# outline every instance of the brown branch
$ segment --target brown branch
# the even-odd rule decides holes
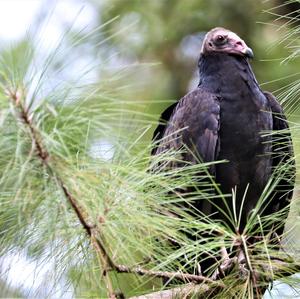
[[[197,283],[206,282],[212,283],[221,287],[225,287],[225,285],[221,282],[216,281],[210,278],[200,275],[176,272],[156,271],[144,269],[140,267],[129,267],[122,265],[115,265],[115,267],[117,268],[113,269],[119,273],[128,273],[146,276],[150,276],[158,278],[164,278],[175,279]]]
[[[28,111],[23,107],[21,99],[21,95],[17,92],[13,92],[8,89],[8,94],[14,105],[19,115],[20,120],[27,126],[30,132],[31,138],[36,149],[37,156],[39,157],[43,165],[47,167],[60,187],[71,206],[76,214],[79,221],[89,237],[94,248],[101,262],[102,266],[104,270],[103,273],[105,280],[109,296],[109,298],[114,299],[116,298],[110,279],[107,274],[107,267],[115,268],[114,264],[101,241],[97,237],[93,225],[89,224],[85,217],[85,213],[78,203],[74,196],[71,194],[61,178],[53,170],[49,163],[50,155],[42,143],[42,139],[39,133],[36,129],[30,118]]]
[[[147,270],[140,267],[130,267],[123,265],[116,265],[110,257],[101,241],[97,237],[97,232],[94,225],[91,225],[86,219],[85,212],[78,203],[78,201],[68,189],[62,179],[53,170],[49,162],[50,160],[50,154],[46,149],[42,141],[42,139],[31,120],[28,111],[23,106],[19,95],[15,92],[9,92],[9,95],[13,102],[15,107],[19,111],[20,119],[29,129],[32,140],[36,150],[37,155],[40,159],[43,165],[47,167],[60,187],[71,206],[76,214],[79,221],[89,237],[93,246],[94,247],[100,262],[104,270],[103,274],[105,278],[106,285],[110,298],[117,298],[113,291],[112,284],[107,274],[107,270],[113,270],[119,273],[133,273],[139,275],[143,275],[161,278],[168,278],[172,279],[174,278],[185,281],[192,281],[197,283],[204,282],[217,283],[211,279],[200,275],[195,275],[186,273],[155,271]],[[221,285],[222,284],[218,283],[216,284]]]
[[[190,283],[185,285],[167,290],[165,290],[139,296],[128,298],[131,299],[164,299],[183,298],[187,299],[190,298],[194,298],[195,295],[200,293],[204,293],[208,291],[209,291],[210,288],[206,285],[204,284],[198,285]]]
[[[276,271],[276,276],[279,277],[289,276],[295,273],[300,272],[300,266],[299,262],[292,261],[289,256],[286,261],[282,258],[272,257],[270,257],[271,263],[271,264],[267,263],[262,263],[258,266],[263,269],[263,273],[271,275],[272,272]],[[274,279],[270,276],[270,280]]]
[[[214,294],[219,292],[226,287],[225,285],[219,281],[215,281],[211,278],[210,282],[212,281],[215,285],[203,283],[201,284],[194,283],[190,283],[177,287],[168,290],[164,290],[129,298],[132,299],[161,299],[184,298],[196,298],[198,294],[200,297],[198,298],[205,298],[213,292]],[[293,264],[288,257],[288,262],[284,262],[282,258],[278,259],[275,257],[271,259],[272,263],[271,268],[277,272],[278,277],[283,276],[281,277],[292,275],[291,270],[294,270],[295,273],[300,271],[300,264]],[[240,261],[235,257],[230,259],[232,262],[222,264],[224,272],[232,267],[231,263],[238,262],[239,269],[240,273],[245,280],[247,280],[250,271],[246,273],[243,267],[248,264],[245,259]],[[274,279],[271,275],[272,272],[270,268],[270,264],[266,262],[259,265],[264,273],[258,276],[260,280],[268,283]],[[219,279],[217,273],[216,273],[211,276],[215,279]],[[214,289],[211,289],[213,285]],[[228,269],[224,269],[227,267]],[[168,275],[168,271],[166,274]]]
[[[139,266],[135,267],[130,267],[123,265],[117,265],[111,258],[102,242],[101,236],[95,225],[90,224],[87,220],[88,216],[84,210],[79,204],[78,201],[68,189],[64,182],[60,177],[53,169],[50,162],[50,154],[45,147],[38,131],[35,127],[30,117],[29,113],[22,104],[21,97],[18,93],[9,91],[8,94],[13,103],[15,108],[19,114],[19,119],[26,125],[30,132],[33,148],[44,166],[47,167],[73,209],[81,225],[89,237],[94,248],[100,263],[103,268],[103,274],[108,293],[109,298],[116,299],[118,295],[114,292],[112,283],[108,275],[107,271],[114,271],[118,273],[129,273],[144,276],[159,278],[177,279],[186,282],[192,282],[181,287],[137,297],[131,299],[154,299],[159,298],[164,299],[176,297],[184,298],[188,298],[192,296],[196,293],[210,291],[212,284],[217,289],[224,289],[225,285],[219,280],[221,276],[226,276],[226,271],[232,269],[233,265],[237,263],[242,273],[245,265],[246,265],[256,288],[257,284],[257,279],[264,280],[274,280],[269,273],[274,273],[270,270],[276,270],[277,274],[284,276],[292,274],[291,270],[300,271],[300,265],[291,263],[290,256],[288,261],[281,258],[277,258],[270,257],[275,264],[270,265],[261,263],[260,268],[264,270],[264,274],[260,275],[256,273],[252,267],[245,243],[244,239],[241,247],[241,251],[244,255],[243,261],[236,258],[229,259],[225,251],[222,256],[226,257],[216,271],[210,278],[205,276],[186,273],[176,272],[155,271],[144,269]]]

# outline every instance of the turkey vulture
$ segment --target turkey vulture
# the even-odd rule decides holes
[[[157,155],[170,149],[180,149],[184,146],[190,149],[182,156],[182,160],[192,163],[199,163],[197,157],[204,162],[223,160],[228,162],[215,164],[209,170],[224,195],[235,193],[237,215],[241,212],[241,221],[237,229],[242,232],[252,211],[256,206],[267,184],[278,165],[283,162],[290,166],[290,171],[282,177],[259,213],[264,216],[284,209],[286,218],[288,206],[292,196],[294,180],[293,148],[286,118],[280,105],[272,94],[261,90],[249,63],[249,58],[253,58],[253,52],[239,36],[232,32],[223,28],[214,28],[206,34],[202,46],[198,65],[199,69],[200,80],[197,88],[166,109],[161,116],[161,121],[154,133],[153,139],[154,145],[152,155]],[[226,201],[216,201],[217,208],[209,201],[202,200],[193,204],[200,211],[231,226],[224,214],[218,212],[219,208],[223,210],[233,209],[232,198],[228,196]],[[281,235],[284,227],[278,223],[276,229],[277,234]],[[183,163],[173,162],[170,167],[181,167]]]

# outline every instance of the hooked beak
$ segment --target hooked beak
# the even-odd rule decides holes
[[[251,59],[255,57],[254,56],[253,52],[251,48],[247,47],[247,49],[246,47],[244,53],[246,57],[251,58]]]
[[[251,48],[247,46],[245,42],[237,37],[234,41],[232,48],[233,53],[235,53],[239,54],[248,58],[253,58],[254,56],[253,52]]]

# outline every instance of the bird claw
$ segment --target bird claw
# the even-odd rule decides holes
[[[229,258],[223,261],[214,272],[211,277],[214,280],[221,279],[219,278],[224,278],[226,275],[233,267],[236,263],[236,257],[232,258]]]
[[[239,274],[240,278],[244,279],[248,277],[249,277],[250,273],[249,269],[247,269],[247,267],[245,263],[239,263]]]

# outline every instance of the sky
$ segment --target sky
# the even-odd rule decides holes
[[[51,18],[51,22],[48,23],[45,34],[47,36],[47,40],[54,41],[59,38],[63,31],[62,24],[68,23],[70,24],[74,22],[75,28],[83,28],[95,24],[95,20],[96,14],[90,4],[82,0],[58,0],[54,1],[38,0],[0,0],[0,40],[9,41],[15,41],[23,37],[34,21],[40,11],[45,10],[50,13],[53,11]]]
[[[22,37],[26,32],[26,30],[29,26],[39,10],[42,4],[42,1],[36,0],[0,0],[0,40],[11,41],[16,40]]]

